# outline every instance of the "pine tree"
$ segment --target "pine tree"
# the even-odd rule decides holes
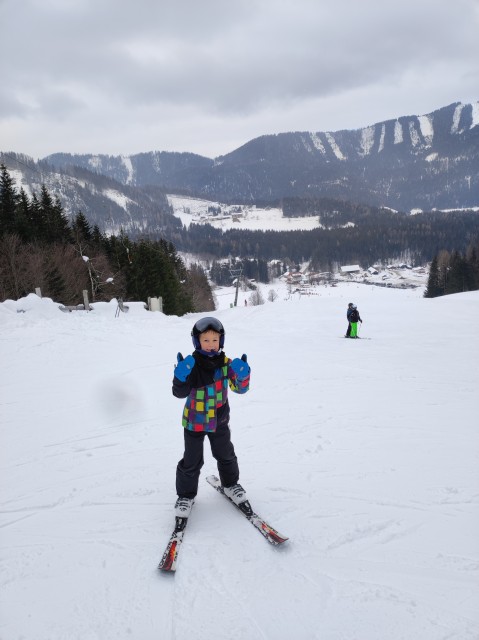
[[[53,242],[59,242],[63,244],[67,243],[71,241],[71,232],[68,220],[64,212],[64,209],[58,196],[56,196],[54,202],[51,219]]]
[[[1,237],[7,234],[13,234],[17,232],[15,225],[16,208],[19,201],[19,197],[16,191],[13,180],[7,170],[6,166],[3,163],[0,167],[0,237]]]
[[[53,199],[51,208],[48,212],[49,242],[54,243],[58,242],[61,243],[65,243],[69,241],[71,237],[71,233],[66,216],[64,214],[61,202],[58,196]]]
[[[467,290],[467,267],[466,262],[462,255],[457,251],[453,251],[450,260],[448,271],[448,275],[445,293],[450,294],[462,292]]]
[[[426,289],[423,297],[429,298],[433,298],[442,295],[442,292],[439,281],[439,276],[438,259],[435,255],[430,266],[428,281]]]
[[[479,288],[479,260],[476,247],[472,245],[469,245],[466,255],[467,263],[468,267],[468,271],[469,291],[477,291]]]
[[[70,231],[67,218],[64,214],[62,205],[58,197],[52,198],[45,185],[42,185],[40,197],[38,214],[39,228],[38,239],[43,242],[49,244],[57,242],[64,243],[70,241]]]
[[[39,216],[38,220],[40,224],[39,234],[38,239],[42,242],[50,243],[52,240],[52,235],[51,222],[53,206],[53,200],[45,185],[42,185],[40,195],[38,212]]]
[[[72,230],[75,242],[76,243],[85,243],[87,246],[93,238],[93,232],[91,227],[85,215],[80,211],[79,211],[73,221],[72,226]]]
[[[22,187],[20,190],[19,199],[15,212],[15,228],[22,241],[27,243],[34,239],[34,230],[33,226],[31,205],[27,195]]]
[[[197,312],[208,311],[213,311],[215,307],[212,291],[206,275],[202,267],[197,264],[192,264],[187,271],[186,281],[184,284],[185,290],[193,302],[193,310]]]
[[[64,294],[65,290],[65,281],[62,273],[58,266],[53,263],[48,258],[45,267],[45,286],[44,295],[45,295],[51,298],[55,301],[63,301],[65,298]]]
[[[40,203],[36,194],[34,193],[31,200],[30,205],[30,216],[32,228],[32,235],[34,240],[42,241],[46,234],[46,228],[42,217]]]
[[[94,225],[92,233],[91,241],[94,247],[98,249],[102,249],[102,250],[106,248],[106,237],[102,234],[98,225]]]

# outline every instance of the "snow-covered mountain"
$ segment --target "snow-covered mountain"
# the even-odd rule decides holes
[[[131,303],[129,312],[116,317],[117,302],[95,304],[92,312],[61,313],[55,303],[32,296],[0,304],[0,428],[1,432],[0,535],[0,637],[4,640],[420,640],[476,640],[479,636],[479,555],[477,387],[479,338],[473,323],[479,300],[477,292],[424,300],[420,290],[400,290],[352,284],[318,288],[315,295],[299,298],[275,283],[264,287],[277,289],[278,299],[260,306],[229,307],[235,292],[222,289],[216,313],[226,327],[226,352],[233,357],[246,353],[252,368],[251,389],[245,396],[231,395],[231,428],[243,483],[256,510],[290,539],[282,549],[273,548],[203,478],[217,469],[207,444],[200,486],[174,577],[155,571],[173,525],[176,465],[182,454],[181,401],[171,395],[171,379],[177,352],[192,350],[190,330],[198,315],[179,318],[145,311],[143,303]],[[358,304],[363,320],[358,341],[344,340],[346,305],[351,301]]]
[[[144,233],[156,234],[165,233],[169,236],[182,225],[173,215],[165,194],[156,187],[140,188],[117,181],[113,178],[82,167],[72,166],[56,168],[44,161],[36,162],[30,157],[19,154],[0,152],[0,163],[5,164],[19,191],[22,187],[30,198],[34,192],[39,195],[43,183],[52,195],[59,197],[66,215],[71,218],[81,210],[92,225],[96,224],[108,234],[118,235],[121,229],[132,237]]]
[[[154,184],[172,193],[185,191],[206,198],[234,202],[278,201],[285,197],[332,197],[379,206],[388,206],[398,210],[471,207],[479,205],[479,102],[469,104],[455,103],[426,115],[401,117],[356,130],[345,130],[334,132],[293,132],[259,137],[226,155],[213,159],[186,153],[151,152],[128,156],[54,154],[45,159],[57,166],[79,165],[112,177],[122,183],[139,186]]]

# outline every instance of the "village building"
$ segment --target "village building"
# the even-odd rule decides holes
[[[356,273],[360,273],[362,271],[360,266],[358,265],[346,265],[340,267],[340,273],[343,275],[351,275]]]

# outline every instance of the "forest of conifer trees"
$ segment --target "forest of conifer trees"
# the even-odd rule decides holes
[[[479,242],[474,245],[470,245],[464,254],[457,251],[449,252],[444,250],[435,255],[430,266],[428,281],[424,296],[430,298],[451,294],[475,290],[479,290],[479,261],[478,257],[479,249]]]
[[[62,205],[58,198],[53,198],[43,185],[40,194],[29,197],[22,188],[18,192],[6,167],[0,165],[0,301],[20,298],[40,288],[43,295],[65,305],[82,303],[82,291],[87,290],[91,302],[106,301],[120,297],[126,300],[147,301],[148,297],[159,296],[163,297],[163,309],[166,314],[182,315],[188,312],[214,310],[212,293],[204,271],[197,266],[187,269],[172,243],[162,239],[153,241],[148,239],[132,241],[124,234],[106,237],[96,225],[92,228],[82,212],[78,212],[70,225],[64,213]]]
[[[453,212],[424,212],[413,215],[365,206],[317,201],[315,205],[308,201],[305,205],[307,212],[314,211],[323,226],[309,231],[268,231],[237,229],[222,230],[207,224],[191,224],[188,229],[177,230],[173,232],[172,240],[178,249],[211,260],[227,259],[231,256],[265,261],[280,260],[288,264],[309,262],[311,269],[321,271],[334,271],[334,265],[359,264],[365,269],[377,262],[385,264],[396,261],[406,262],[414,266],[421,266],[431,261],[434,255],[441,250],[465,252],[468,246],[479,237],[479,215],[476,211]]]

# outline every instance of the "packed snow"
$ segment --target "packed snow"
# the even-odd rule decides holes
[[[134,173],[133,163],[132,165],[131,157],[129,156],[122,155],[121,158],[122,162],[125,167],[127,171],[128,175],[126,179],[126,184],[132,184],[134,177],[135,171]]]
[[[421,288],[401,290],[353,283],[316,288],[312,296],[289,295],[284,284],[264,285],[263,297],[276,288],[277,300],[253,307],[241,292],[238,307],[231,307],[235,290],[219,289],[217,315],[226,327],[226,353],[233,358],[247,352],[252,369],[251,390],[244,396],[230,395],[232,435],[240,465],[241,480],[256,511],[290,539],[280,548],[272,547],[204,478],[217,470],[207,444],[199,492],[183,542],[175,576],[156,571],[174,523],[175,467],[182,454],[181,402],[170,394],[176,352],[192,352],[190,330],[199,313],[179,318],[146,311],[142,303],[128,303],[129,313],[119,313],[116,301],[95,304],[92,312],[61,313],[56,302],[34,296],[0,304],[1,414],[1,640],[340,640],[476,640],[479,636],[479,529],[478,334],[475,330],[479,292],[424,300]],[[346,303],[357,303],[363,320],[359,340],[344,340]]]
[[[396,119],[394,126],[394,144],[401,144],[403,141],[403,129],[401,123],[397,120]]]
[[[418,130],[417,130],[414,122],[410,120],[409,125],[409,132],[412,146],[415,147],[421,145],[421,139]]]
[[[374,144],[375,134],[375,126],[369,126],[361,130],[361,147],[363,156],[369,155]]]
[[[380,140],[378,149],[378,153],[380,153],[384,148],[385,139],[386,131],[386,125],[384,124],[382,124],[381,129]]]
[[[312,142],[314,147],[324,155],[326,154],[326,151],[323,143],[321,139],[318,134],[319,133],[311,132],[309,133],[311,141]]]
[[[431,115],[425,115],[423,116],[419,116],[418,119],[420,130],[425,142],[426,146],[431,146],[433,141],[434,135],[434,130],[433,119]]]
[[[330,144],[332,150],[337,158],[337,159],[341,160],[345,160],[346,159],[339,147],[332,133],[327,132],[325,135],[329,144]]]

